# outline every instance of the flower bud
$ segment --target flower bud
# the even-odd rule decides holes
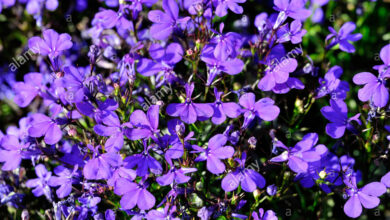
[[[256,148],[257,140],[256,138],[252,136],[253,137],[251,137],[248,139],[249,147],[253,149]]]

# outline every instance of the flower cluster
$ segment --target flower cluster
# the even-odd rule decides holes
[[[0,159],[1,167],[0,190],[1,204],[20,208],[24,196],[18,188],[29,188],[34,196],[48,202],[50,219],[114,219],[131,217],[135,219],[252,219],[272,220],[285,217],[277,203],[301,195],[301,191],[311,188],[320,196],[344,198],[344,214],[353,218],[361,216],[364,209],[372,209],[379,206],[381,197],[390,185],[390,174],[382,170],[367,178],[369,170],[361,170],[349,148],[358,148],[369,156],[369,161],[381,162],[371,155],[383,154],[383,143],[372,139],[382,124],[378,120],[387,117],[389,93],[387,80],[390,76],[390,45],[384,45],[379,55],[384,64],[373,66],[378,73],[361,72],[353,76],[353,83],[342,80],[343,64],[317,63],[310,58],[305,40],[310,37],[310,26],[322,21],[324,16],[322,9],[329,1],[274,0],[271,7],[251,19],[245,16],[234,22],[229,21],[245,15],[247,0],[100,0],[101,7],[78,34],[61,32],[47,24],[44,14],[57,9],[61,3],[56,0],[36,0],[12,1],[0,0],[0,10],[25,5],[27,13],[33,15],[42,30],[27,40],[27,47],[34,55],[30,67],[31,71],[23,73],[23,81],[0,80],[8,95],[19,108],[26,113],[19,121],[19,126],[9,126],[5,132],[0,134]],[[356,24],[348,20],[339,28],[329,27],[329,35],[323,38],[323,56],[332,53],[353,54],[356,50],[352,43],[361,40],[363,35],[355,32]],[[311,106],[316,106],[322,122],[308,128],[303,121],[310,117]],[[356,89],[359,99],[351,104],[347,99]],[[88,1],[76,1],[78,10],[85,10]],[[350,106],[369,103],[360,111]],[[345,141],[355,145],[346,147]]]

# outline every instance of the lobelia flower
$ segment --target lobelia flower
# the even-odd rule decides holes
[[[55,31],[52,29],[48,29],[44,31],[43,32],[43,39],[39,37],[34,37],[30,38],[28,42],[29,48],[32,52],[37,53],[44,56],[48,55],[51,60],[59,56],[63,51],[68,49],[72,47],[73,44],[71,40],[71,36],[67,33],[59,34]]]
[[[234,152],[234,148],[230,146],[223,146],[225,145],[227,141],[227,137],[221,134],[218,134],[214,136],[209,140],[207,148],[205,149],[195,145],[193,145],[194,152],[193,150],[192,153],[200,153],[196,159],[195,158],[195,162],[205,161],[206,159],[207,163],[207,169],[212,173],[217,175],[223,173],[225,170],[225,166],[223,162],[221,162],[221,159],[227,159],[233,156]]]
[[[390,172],[386,173],[381,179],[381,183],[382,183],[388,188],[390,188]]]
[[[309,2],[311,3],[310,7],[311,11],[312,9],[312,14],[311,19],[313,23],[319,23],[323,21],[324,16],[324,12],[322,8],[324,5],[328,4],[329,0],[313,0]]]
[[[48,11],[53,11],[57,9],[58,5],[58,0],[28,0],[26,7],[26,10],[29,14],[33,15],[42,13],[40,11],[42,10],[43,6],[44,5],[46,9],[50,10]]]
[[[114,115],[109,115],[102,120],[102,124],[95,124],[94,129],[95,133],[101,136],[109,137],[106,141],[104,146],[107,151],[110,152],[119,152],[122,147],[124,143],[124,137],[123,137],[125,130],[125,128],[129,126],[129,123],[125,123],[121,125],[120,121],[117,115],[115,113],[115,117]]]
[[[326,125],[326,133],[330,136],[335,139],[342,137],[344,135],[345,129],[347,129],[355,133],[356,133],[356,129],[354,127],[351,122],[354,121],[361,125],[361,121],[358,118],[360,117],[360,113],[350,118],[348,118],[348,109],[346,103],[345,104],[343,100],[335,100],[331,99],[330,102],[330,106],[326,106],[321,109],[321,112],[323,116],[331,122]]]
[[[51,200],[51,196],[50,187],[48,186],[48,182],[51,177],[52,172],[47,171],[47,170],[43,164],[39,164],[35,166],[35,172],[38,178],[28,180],[25,185],[30,188],[34,188],[32,191],[34,195],[34,196],[38,197],[44,195],[45,195],[47,199]]]
[[[363,72],[356,74],[353,78],[353,82],[358,85],[364,85],[364,88],[359,89],[358,94],[358,99],[364,102],[369,100],[374,106],[379,107],[384,107],[388,103],[389,95],[388,89],[386,87],[386,78],[390,78],[390,72],[384,72],[380,73],[378,77],[374,76],[371,72]]]
[[[82,206],[77,206],[71,211],[76,211],[79,213],[78,218],[79,219],[85,219],[92,218],[97,212],[98,207],[97,206],[99,202],[100,204],[101,198],[96,196],[96,197],[88,193],[84,193],[81,197],[78,198],[78,200],[81,205]]]
[[[6,8],[8,8],[14,5],[16,1],[17,0],[0,0],[0,14],[2,11],[3,7]]]
[[[136,173],[137,171],[137,176],[142,177],[143,177],[149,174],[149,169],[152,173],[157,174],[161,174],[163,169],[160,163],[148,153],[153,147],[152,145],[148,146],[146,140],[144,140],[144,150],[142,153],[129,156],[124,159],[124,167],[126,168],[130,168],[130,169],[136,166],[137,166]]]
[[[276,147],[281,148],[284,150],[280,155],[275,157],[270,160],[272,162],[281,162],[288,161],[287,165],[288,165],[293,172],[299,173],[306,172],[308,168],[308,162],[313,162],[321,160],[321,156],[324,152],[328,152],[323,149],[328,149],[323,144],[315,146],[318,141],[318,135],[315,133],[309,133],[302,138],[302,140],[297,143],[294,147],[290,148],[286,147],[282,142],[278,141],[277,140]]]
[[[390,44],[383,47],[380,52],[380,57],[384,64],[381,65],[377,65],[373,67],[376,70],[378,70],[378,72],[383,74],[383,72],[387,72],[389,71],[390,63]]]
[[[107,180],[107,185],[111,186],[115,186],[116,181],[121,178],[125,178],[131,181],[132,181],[137,177],[136,170],[125,168],[122,163],[121,166],[116,169],[113,173],[110,179]]]
[[[148,76],[156,75],[157,83],[156,87],[159,87],[166,82],[169,83],[173,83],[179,80],[174,71],[175,65],[181,61],[183,56],[184,52],[180,44],[176,43],[172,43],[168,45],[164,48],[159,44],[156,43],[151,45],[149,49],[149,53],[153,60],[145,58],[140,59],[137,65],[137,70],[141,75]]]
[[[154,136],[159,134],[158,126],[159,122],[159,105],[152,105],[148,110],[147,114],[146,114],[141,110],[137,110],[135,111],[131,114],[129,123],[134,127],[126,129],[126,136],[131,140],[148,139],[152,137],[153,138]]]
[[[64,88],[66,88],[66,100],[70,103],[75,103],[82,102],[84,98],[85,92],[87,90],[84,85],[85,78],[87,77],[86,72],[81,72],[76,68],[72,66],[67,66],[63,68],[64,70],[64,77],[61,78],[61,82]]]
[[[1,169],[4,171],[8,171],[13,170],[19,167],[22,159],[26,159],[30,158],[33,154],[33,152],[28,152],[29,145],[28,143],[24,144],[20,143],[17,136],[13,135],[5,135],[4,137],[0,138],[0,144],[1,148],[0,153],[0,162],[4,162]]]
[[[37,138],[40,137],[44,136],[44,140],[46,144],[52,145],[55,144],[61,140],[62,136],[62,132],[59,126],[55,120],[43,114],[39,113],[36,113],[32,115],[31,116],[32,119],[31,126],[28,130],[29,134],[29,136]]]
[[[78,165],[74,166],[73,170],[71,170],[67,168],[62,165],[58,166],[54,169],[54,173],[58,176],[51,176],[49,180],[48,181],[48,185],[52,187],[55,187],[60,186],[56,191],[58,198],[64,198],[70,194],[72,190],[72,184],[76,182],[74,177],[78,177]]]
[[[242,128],[247,128],[253,120],[257,117],[263,120],[267,121],[271,121],[273,120],[279,115],[280,109],[275,105],[273,100],[269,98],[263,98],[256,102],[255,101],[255,95],[252,93],[245,93],[245,94],[241,96],[239,100],[239,104],[243,107],[242,111],[244,114],[244,118],[245,116],[244,122],[242,126]]]
[[[277,41],[278,43],[282,43],[290,41],[294,44],[297,44],[302,42],[302,37],[308,32],[304,29],[302,29],[302,24],[299,20],[295,20],[290,24],[290,28],[288,28],[287,24],[286,26],[282,26],[277,32],[278,39]]]
[[[225,61],[229,57],[235,58],[239,52],[242,43],[240,39],[242,37],[238,34],[233,32],[229,32],[223,35],[224,23],[222,22],[219,27],[219,32],[218,32],[211,30],[217,35],[211,39],[210,42],[211,43],[216,45],[213,53],[215,58],[221,61]]]
[[[344,81],[342,81],[339,79],[343,73],[343,69],[339,66],[334,66],[325,74],[324,78],[319,78],[319,83],[320,85],[317,91],[317,97],[319,98],[323,97],[328,94],[331,94],[331,98],[334,99],[340,99],[344,100],[346,97],[349,90],[349,86],[348,82]]]
[[[161,176],[156,178],[157,183],[162,186],[166,186],[172,184],[172,183],[179,184],[185,183],[189,181],[191,178],[191,177],[184,175],[186,174],[194,172],[198,171],[197,170],[196,168],[185,168],[187,167],[176,168],[169,160],[168,162],[171,168],[170,169],[167,173]]]
[[[96,108],[89,102],[84,101],[82,102],[76,103],[76,107],[78,111],[82,114],[95,119],[96,123],[101,124],[105,118],[109,117],[113,118],[118,117],[114,111],[118,108],[118,103],[113,99],[108,98],[104,101],[97,101],[97,108]]]
[[[258,84],[258,88],[263,91],[269,91],[271,90],[278,84],[286,83],[288,81],[289,77],[289,73],[294,72],[297,67],[298,64],[296,60],[292,58],[287,58],[282,61],[277,63],[278,64],[273,63],[269,63],[269,68],[266,69],[265,76],[260,80]]]
[[[148,13],[148,19],[154,23],[150,28],[150,34],[154,39],[159,40],[164,40],[168,38],[172,33],[177,25],[185,25],[190,18],[191,17],[179,18],[179,8],[175,0],[162,0],[162,6],[165,12],[165,13],[159,10],[153,10]]]
[[[361,39],[363,35],[359,33],[355,34],[350,34],[356,29],[356,25],[352,22],[348,22],[344,24],[343,25],[337,34],[337,31],[331,27],[327,27],[331,33],[326,37],[326,41],[332,39],[330,43],[327,47],[327,49],[329,49],[333,47],[338,44],[339,44],[340,50],[341,50],[348,53],[354,53],[355,51],[355,47],[348,41],[357,41]]]
[[[272,91],[277,94],[283,94],[287,93],[292,89],[296,89],[301,90],[305,88],[304,83],[303,85],[302,81],[297,78],[291,77],[289,77],[287,81],[284,83],[280,84],[276,84]]]
[[[13,90],[15,93],[14,101],[18,106],[23,107],[27,107],[31,102],[39,93],[43,88],[44,90],[43,82],[43,78],[42,74],[33,72],[35,73],[29,73],[25,75],[24,76],[24,82],[16,82],[13,86]]]
[[[190,83],[192,84],[186,84],[185,86],[186,94],[186,98],[185,103],[173,104],[169,104],[166,109],[167,114],[173,117],[177,117],[180,116],[180,118],[184,123],[191,124],[195,122],[197,121],[195,120],[203,120],[212,117],[213,113],[213,109],[210,103],[194,103],[192,98],[192,94],[194,89],[194,83]]]
[[[310,16],[311,15],[311,11],[307,9],[305,9],[305,1],[303,0],[274,0],[274,5],[275,3],[274,9],[278,11],[279,11],[279,13],[274,25],[273,29],[277,29],[287,18],[288,17],[290,17],[296,20],[304,20]]]
[[[335,155],[330,152],[326,153],[327,149],[326,148],[322,149],[325,152],[321,152],[321,160],[314,162],[310,162],[308,169],[306,173],[299,173],[294,179],[294,181],[300,181],[300,184],[305,188],[312,188],[317,182],[320,187],[325,193],[331,193],[334,187],[342,185],[342,175],[338,175],[349,166],[353,165],[354,161],[351,163],[348,161],[350,158],[343,156],[340,159]]]
[[[362,205],[364,208],[371,209],[376,207],[379,205],[380,201],[378,197],[385,193],[386,189],[385,185],[379,182],[372,182],[359,189],[357,186],[355,176],[350,178],[344,179],[344,182],[347,187],[346,193],[349,198],[344,206],[344,211],[346,215],[352,218],[356,218],[360,216],[362,212]]]
[[[215,14],[220,17],[222,17],[228,14],[227,8],[228,9],[229,9],[236,14],[242,14],[243,12],[243,8],[237,3],[244,3],[247,1],[245,0],[215,0],[213,1],[216,8],[215,10]]]
[[[105,212],[105,219],[108,220],[115,220],[116,218],[115,212],[111,209],[107,209]]]
[[[223,93],[224,92],[218,92],[217,88],[215,86],[214,88],[214,93],[216,100],[212,106],[214,110],[214,112],[213,116],[211,120],[214,124],[218,124],[216,125],[223,123],[226,119],[226,115],[230,118],[237,118],[241,113],[241,108],[237,103],[231,102],[224,103],[221,101],[221,97]]]
[[[277,189],[278,190],[276,185],[274,184],[267,186],[266,190],[268,195],[273,196],[277,193]]]
[[[122,159],[120,155],[116,153],[112,152],[99,155],[99,151],[100,145],[95,148],[91,145],[87,145],[88,149],[92,151],[93,155],[92,154],[92,159],[88,160],[83,169],[83,173],[85,178],[90,180],[109,179],[112,175],[112,171],[111,167],[113,167],[117,166],[121,163]]]
[[[194,140],[193,135],[194,137],[194,132],[193,131],[189,132],[187,136],[184,136],[185,132],[185,127],[184,123],[177,119],[173,119],[169,121],[168,122],[168,128],[169,132],[173,135],[169,136],[168,137],[167,144],[171,146],[171,147],[167,146],[168,149],[166,150],[165,155],[165,159],[166,159],[168,163],[172,163],[172,159],[178,159],[182,157],[184,153],[184,148],[188,149],[192,149],[192,145],[188,142],[191,140]]]
[[[149,211],[146,217],[147,218],[145,219],[167,220],[165,219],[178,220],[180,219],[174,216],[176,216],[176,206],[172,206],[172,208],[169,207],[169,205],[167,205],[163,208],[165,209],[153,210]]]
[[[138,14],[138,13],[142,11],[142,5],[147,5],[145,6],[150,7],[158,1],[159,0],[130,0],[131,3],[130,7],[134,12],[133,18],[136,18]]]
[[[241,60],[237,58],[230,58],[226,60],[221,60],[217,59],[214,55],[216,49],[213,45],[209,44],[202,49],[201,58],[201,60],[205,62],[208,68],[208,76],[206,86],[210,86],[214,80],[214,78],[220,74],[222,72],[224,72],[230,75],[234,75],[238,74],[243,70],[244,66],[244,62]]]
[[[257,187],[262,188],[265,186],[266,182],[263,176],[257,172],[252,169],[246,168],[245,169],[246,155],[245,151],[242,155],[241,159],[236,158],[235,161],[237,161],[239,165],[236,169],[236,170],[227,174],[223,179],[221,183],[221,185],[224,190],[224,191],[229,192],[235,190],[241,183],[242,190],[243,190],[247,192],[251,192],[255,191]]]
[[[121,178],[116,182],[114,190],[115,194],[123,196],[122,197],[120,201],[121,207],[124,209],[131,209],[135,207],[137,205],[138,208],[142,210],[147,210],[152,209],[155,203],[155,197],[147,190],[148,184],[147,184],[142,180],[139,184],[135,183],[123,178]]]
[[[268,210],[264,212],[264,209],[262,208],[259,209],[259,214],[258,214],[254,211],[252,214],[253,219],[256,220],[276,220],[279,218],[277,217],[275,212],[271,210]]]

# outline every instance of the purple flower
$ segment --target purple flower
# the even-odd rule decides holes
[[[44,56],[48,55],[50,59],[53,59],[59,56],[62,52],[63,51],[68,49],[72,47],[73,43],[72,43],[70,35],[66,33],[60,34],[59,34],[55,31],[51,29],[50,29],[43,31],[43,39],[39,37],[33,37],[29,39],[28,43],[30,50],[31,50],[35,53],[37,53]]]
[[[167,149],[165,153],[165,159],[166,159],[168,163],[172,163],[172,159],[177,159],[182,157],[184,152],[184,148],[188,149],[192,149],[192,145],[188,142],[191,140],[194,140],[193,135],[194,137],[194,132],[192,131],[187,134],[187,136],[185,136],[185,127],[184,123],[177,119],[173,119],[168,121],[168,128],[169,132],[173,135],[170,135],[172,136],[166,135],[159,139],[164,143],[159,142],[160,147],[166,147],[162,145],[166,144]]]
[[[19,143],[18,137],[14,135],[7,135],[1,138],[0,137],[1,142],[0,143],[1,148],[0,153],[0,162],[4,162],[3,167],[2,165],[2,170],[5,171],[13,170],[19,167],[22,159],[26,159],[30,157],[30,155],[27,150],[28,150],[29,144],[23,144]]]
[[[286,147],[283,143],[279,141],[276,143],[276,147],[281,148],[284,150],[280,155],[275,157],[270,160],[272,162],[281,162],[288,161],[288,165],[293,172],[299,173],[306,172],[308,168],[308,162],[313,162],[317,161],[321,159],[321,155],[325,152],[328,152],[323,150],[327,146],[321,145],[315,146],[318,141],[318,135],[315,133],[309,133],[303,137],[301,141],[300,141],[292,148]]]
[[[53,176],[49,179],[48,184],[49,186],[54,187],[60,186],[56,191],[58,198],[64,198],[70,194],[72,190],[72,185],[75,181],[74,177],[78,177],[78,165],[74,166],[73,170],[71,170],[67,168],[62,165],[58,166],[54,169],[54,173],[58,176]]]
[[[287,93],[292,89],[296,89],[301,90],[305,88],[305,86],[302,82],[302,81],[297,78],[291,77],[289,77],[287,81],[284,83],[280,84],[276,84],[272,91],[277,94],[283,94]]]
[[[221,159],[227,159],[233,156],[234,152],[234,148],[230,146],[223,146],[225,145],[227,141],[227,137],[221,134],[218,134],[214,136],[209,140],[207,148],[205,149],[195,145],[193,145],[194,152],[193,150],[192,153],[200,153],[196,159],[195,158],[195,162],[198,162],[207,160],[207,169],[212,173],[217,175],[223,173],[225,170],[225,166],[223,162],[221,162]]]
[[[242,14],[243,12],[243,8],[237,4],[240,3],[244,3],[247,1],[245,0],[213,0],[215,6],[216,4],[215,14],[220,17],[222,17],[228,14],[227,8],[228,9],[229,9],[236,14]]]
[[[327,49],[329,49],[338,44],[339,44],[341,50],[348,53],[352,53],[356,52],[354,46],[348,41],[357,41],[361,39],[363,35],[359,33],[355,34],[350,34],[356,29],[356,25],[352,22],[346,22],[340,29],[338,33],[332,27],[328,27],[328,28],[331,33],[326,37],[326,41],[332,39],[330,43],[327,47]]]
[[[368,209],[371,209],[376,207],[379,205],[380,201],[378,197],[385,193],[386,189],[385,185],[379,182],[372,182],[359,189],[356,183],[356,178],[352,177],[344,180],[344,182],[348,188],[347,187],[346,193],[349,198],[347,202],[345,203],[344,207],[344,211],[346,215],[352,218],[356,218],[360,216],[362,212],[362,206]]]
[[[278,84],[286,83],[288,81],[289,77],[289,73],[294,72],[297,67],[298,64],[296,60],[292,58],[288,58],[286,59],[285,59],[280,62],[274,63],[270,63],[269,68],[266,69],[266,72],[264,77],[260,80],[258,84],[258,88],[264,91],[269,91],[271,90]]]
[[[154,158],[149,154],[149,150],[151,150],[153,146],[147,146],[147,142],[145,140],[144,142],[144,150],[142,153],[129,156],[124,159],[125,164],[124,167],[128,168],[132,168],[136,166],[137,166],[137,176],[142,177],[143,177],[149,174],[149,169],[152,173],[157,174],[161,174],[163,169],[162,168],[161,164]]]
[[[205,62],[208,68],[208,75],[207,79],[206,86],[210,86],[213,82],[215,77],[219,75],[222,71],[230,75],[234,75],[238,74],[243,70],[244,66],[244,62],[241,60],[237,58],[230,58],[226,60],[221,60],[217,59],[214,55],[215,51],[217,48],[212,44],[207,44],[203,49],[201,55],[201,60]]]
[[[16,0],[0,0],[0,14],[2,11],[3,7],[6,8],[13,6],[15,4]]]
[[[223,92],[218,92],[217,88],[215,86],[214,91],[214,92],[216,100],[213,105],[214,112],[213,116],[211,120],[214,124],[218,124],[216,125],[223,123],[226,119],[226,115],[230,118],[237,118],[241,113],[241,108],[237,103],[231,102],[222,103],[221,98]]]
[[[87,179],[93,179],[97,180],[102,179],[109,179],[112,175],[112,170],[111,168],[119,165],[122,160],[120,155],[114,152],[98,155],[98,150],[100,146],[94,147],[90,145],[86,146],[92,151],[93,155],[92,159],[88,160],[88,161],[85,165],[83,171],[84,177]]]
[[[278,28],[286,19],[288,17],[290,17],[297,20],[304,20],[310,16],[311,15],[311,11],[307,9],[305,9],[305,1],[303,0],[274,0],[275,7],[273,8],[278,11],[279,11],[279,14],[276,21],[274,25],[274,29]]]
[[[158,126],[159,122],[159,106],[157,105],[152,105],[148,110],[147,114],[146,115],[143,111],[139,110],[134,111],[130,117],[130,124],[134,127],[126,129],[126,136],[131,140],[136,140],[148,138],[152,137],[157,134],[159,134]]]
[[[279,29],[277,33],[278,38],[277,42],[280,43],[291,41],[291,43],[296,44],[301,43],[302,41],[302,37],[308,32],[304,29],[302,29],[302,24],[299,20],[295,20],[290,24],[290,28],[289,29],[287,25]]]
[[[274,184],[267,186],[266,190],[268,195],[273,196],[277,193],[277,186]]]
[[[103,124],[98,124],[94,126],[94,129],[95,133],[101,136],[110,137],[106,140],[105,145],[105,149],[109,152],[115,152],[119,151],[122,147],[124,143],[124,138],[123,136],[125,127],[128,126],[128,123],[125,123],[121,126],[120,121],[117,115],[109,115],[102,120]]]
[[[72,66],[67,66],[65,67],[64,68],[64,76],[61,80],[63,87],[66,88],[66,94],[65,99],[70,103],[77,103],[83,101],[84,95],[84,87],[85,89],[84,83],[86,75],[82,73],[76,68]]]
[[[246,168],[245,169],[246,153],[244,152],[241,159],[235,159],[239,164],[239,165],[236,170],[227,174],[223,179],[221,183],[221,185],[224,190],[224,191],[229,192],[234,190],[241,184],[242,189],[247,192],[253,192],[257,187],[262,188],[265,186],[266,182],[263,176],[257,172],[252,169]]]
[[[26,7],[26,10],[29,14],[33,15],[41,13],[43,6],[50,11],[54,11],[58,6],[58,0],[28,0]]]
[[[179,8],[175,0],[163,0],[162,6],[165,12],[165,13],[159,10],[153,10],[148,13],[148,19],[154,23],[150,29],[150,35],[157,40],[164,40],[168,38],[179,23],[185,25],[190,18],[188,17],[183,18],[179,18]]]
[[[317,92],[317,97],[320,98],[328,94],[331,94],[331,98],[334,99],[340,99],[344,100],[346,97],[349,90],[349,86],[348,82],[344,81],[342,81],[339,79],[343,73],[343,69],[339,66],[334,66],[325,74],[324,78],[319,78],[319,83],[320,85]]]
[[[185,86],[186,94],[186,98],[185,103],[175,104],[169,104],[166,109],[167,114],[171,116],[176,117],[180,116],[180,119],[184,122],[188,124],[192,124],[193,123],[197,121],[195,120],[203,120],[209,118],[213,115],[213,109],[211,105],[212,104],[204,103],[199,104],[197,103],[193,103],[192,96],[192,95],[194,88],[194,83],[190,83],[192,84],[186,84]]]
[[[150,7],[158,1],[159,0],[130,0],[131,4],[130,7],[135,13],[136,15],[137,13],[142,11],[142,5],[147,5],[145,6]],[[135,17],[134,15],[133,17]]]
[[[153,210],[149,211],[146,217],[146,219],[152,219],[161,220],[170,219],[175,220],[179,220],[179,218],[175,217],[176,210],[176,206],[172,206],[170,209],[169,205],[167,205],[163,208],[165,209],[155,210]]]
[[[184,168],[186,167],[176,168],[171,162],[170,164],[171,168],[170,169],[167,173],[161,176],[156,178],[157,183],[161,185],[161,186],[165,186],[169,185],[173,183],[177,184],[181,184],[185,183],[189,181],[191,177],[184,175],[186,174],[194,172],[198,171],[197,170],[196,168]]]
[[[82,114],[95,119],[96,123],[101,124],[106,117],[116,118],[118,117],[114,111],[118,108],[118,103],[113,99],[108,98],[104,101],[97,101],[97,108],[96,108],[89,102],[85,102],[87,101],[76,103],[76,107],[78,111]]]
[[[31,116],[32,120],[31,126],[28,130],[30,136],[36,138],[44,136],[44,140],[46,144],[52,145],[55,144],[61,140],[62,136],[62,132],[56,121],[45,115],[40,113],[36,113]]]
[[[240,97],[239,101],[240,105],[244,107],[242,110],[243,113],[245,118],[242,126],[243,128],[247,128],[253,120],[257,117],[261,118],[263,120],[267,121],[271,121],[275,119],[279,114],[280,110],[277,106],[274,105],[274,101],[272,99],[268,98],[263,98],[256,102],[255,101],[255,95],[252,93],[246,93]]]
[[[24,76],[24,82],[18,82],[13,85],[13,90],[15,93],[14,102],[21,107],[25,107],[29,105],[31,102],[39,93],[44,86],[42,85],[43,81],[43,77],[42,74],[38,73],[29,73],[25,75]]]
[[[390,44],[383,47],[380,52],[380,57],[384,64],[380,65],[378,65],[374,66],[374,69],[378,70],[379,73],[388,72],[390,65]]]
[[[390,172],[386,173],[381,179],[381,183],[383,183],[386,187],[390,188]]]
[[[137,205],[139,209],[143,210],[147,210],[152,209],[155,203],[155,198],[147,189],[148,185],[144,183],[141,182],[140,184],[135,183],[123,178],[121,178],[116,182],[114,190],[115,194],[123,196],[122,197],[120,201],[121,207],[124,209],[131,209],[135,207]]]
[[[358,118],[360,117],[360,113],[350,118],[348,118],[348,112],[347,105],[345,104],[343,100],[332,100],[331,98],[330,102],[330,106],[326,106],[321,109],[321,112],[323,116],[331,122],[326,125],[326,133],[333,138],[337,139],[343,136],[346,128],[347,129],[355,133],[356,129],[353,126],[351,122],[353,121],[357,122],[360,126],[361,122]]]
[[[228,57],[235,58],[237,55],[240,49],[242,42],[240,38],[242,37],[238,34],[233,32],[229,32],[223,35],[224,23],[221,23],[219,28],[219,32],[213,31],[216,35],[216,36],[211,39],[210,43],[215,44],[215,49],[213,53],[215,58],[221,61],[225,61]]]
[[[252,216],[254,220],[276,220],[279,218],[277,217],[275,212],[271,210],[267,210],[265,213],[263,208],[260,208],[259,210],[259,214],[258,214],[255,212],[252,213]]]
[[[358,85],[364,85],[364,87],[360,89],[359,88],[358,95],[359,100],[364,101],[362,102],[368,101],[372,102],[373,105],[377,107],[382,107],[386,106],[389,97],[389,93],[385,85],[386,81],[386,78],[390,77],[390,71],[389,73],[383,72],[383,74],[380,73],[378,77],[375,77],[372,73],[366,72],[356,74],[353,78],[353,82]]]
[[[44,195],[50,200],[51,200],[51,196],[50,187],[48,186],[48,182],[51,177],[52,172],[47,171],[47,170],[43,164],[38,164],[35,168],[35,172],[38,178],[28,180],[25,185],[30,188],[34,188],[32,191],[34,195],[34,196],[38,197]]]
[[[183,56],[184,52],[180,44],[176,43],[172,43],[166,46],[166,49],[159,44],[156,43],[151,45],[149,49],[149,53],[153,60],[145,58],[140,59],[139,63],[137,65],[137,71],[141,74],[145,76],[149,76],[156,75],[157,83],[157,88],[166,82],[173,83],[179,80],[174,71],[174,68],[177,63],[181,61]]]

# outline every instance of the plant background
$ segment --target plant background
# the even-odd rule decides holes
[[[302,46],[305,55],[309,55],[319,69],[318,75],[323,76],[331,66],[338,65],[342,67],[344,71],[341,79],[349,82],[351,89],[346,100],[351,114],[361,112],[364,120],[370,107],[360,102],[357,97],[357,92],[359,88],[352,83],[352,77],[357,73],[365,71],[373,71],[371,67],[380,63],[379,52],[382,47],[390,43],[390,1],[381,1],[373,2],[369,1],[347,0],[331,1],[324,8],[324,23],[314,24],[308,19],[303,27],[309,32],[303,39]],[[315,132],[321,135],[319,143],[323,143],[337,151],[340,147],[346,148],[356,161],[355,167],[363,173],[363,182],[377,181],[380,175],[389,170],[390,164],[387,158],[382,157],[386,166],[378,166],[375,158],[379,158],[389,146],[386,140],[387,131],[365,132],[360,135],[366,141],[362,144],[349,135],[345,135],[342,141],[335,140],[326,135],[324,129],[327,122],[320,112],[320,108],[328,104],[326,99],[318,99],[307,112],[299,111],[308,100],[308,94],[318,85],[317,78],[308,76],[303,79],[307,88],[301,91],[294,90],[286,95],[277,95],[277,105],[283,110],[278,118],[285,118],[285,121],[274,127],[278,128],[278,136],[285,144],[293,144],[302,137],[304,133]],[[30,59],[13,73],[9,69],[9,64],[27,50],[27,42],[30,37],[41,34],[41,28],[36,24],[35,19],[24,11],[24,6],[18,5],[8,9],[4,9],[0,17],[0,129],[4,132],[9,125],[17,125],[19,119],[38,106],[33,104],[25,109],[20,109],[12,101],[12,95],[7,95],[12,84],[12,77],[17,81],[23,80],[23,75],[34,70],[36,66],[35,56]],[[292,182],[292,173],[281,166],[276,166],[266,171],[266,180],[277,179],[277,185],[289,179],[288,184],[293,183],[287,187],[291,196],[279,198],[273,198],[264,209],[272,209],[283,219],[342,219],[347,218],[343,211],[344,199],[339,195],[327,195],[316,187],[309,189],[304,189],[297,183]],[[52,12],[45,11],[43,15],[43,23],[48,28],[52,28],[61,33],[69,33],[76,46],[72,48],[80,54],[76,62],[81,66],[88,64],[88,47],[92,41],[80,38],[82,31],[89,27],[94,14],[105,4],[96,0],[89,0],[87,9],[81,12],[75,10],[77,0],[61,1],[56,11]],[[356,49],[356,53],[350,54],[333,49],[326,54],[324,48],[326,36],[329,32],[327,26],[338,28],[347,21],[356,22],[357,26],[356,32],[362,33],[363,37],[360,41],[354,43]],[[30,213],[32,219],[43,218],[45,210],[51,208],[51,204],[42,197],[37,198],[32,195],[29,189],[24,188],[25,197],[22,203]],[[253,24],[255,16],[263,11],[272,12],[272,1],[263,1],[248,0],[243,4],[244,14],[250,23],[248,30],[254,33],[255,28]],[[364,211],[361,219],[390,219],[390,199],[388,194],[381,197],[381,204],[378,208]],[[260,155],[270,155],[270,136],[261,129],[255,129],[252,135],[259,139],[256,148]],[[0,206],[0,219],[19,219],[22,210],[13,209],[6,206]],[[220,19],[224,20],[226,29],[239,31],[232,26],[235,20],[243,19],[243,15],[230,14]],[[240,75],[235,77],[233,81],[243,85],[250,83],[252,79]],[[370,125],[382,127],[390,122],[386,116]],[[157,201],[161,201],[161,197],[165,192],[159,191],[157,183],[153,185]],[[207,190],[214,192],[222,190],[218,184],[206,185]],[[298,112],[299,121],[295,124],[289,121],[294,112]],[[36,174],[31,170],[26,170],[26,175],[32,177]],[[308,61],[303,56],[298,58],[299,62]],[[265,162],[266,158],[259,158],[260,162]],[[204,129],[206,135],[209,128],[197,128]]]

